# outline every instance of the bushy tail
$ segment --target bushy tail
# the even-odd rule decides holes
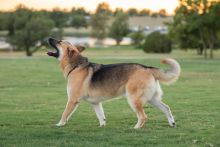
[[[170,68],[166,70],[156,69],[152,69],[153,73],[154,78],[165,84],[171,84],[175,82],[178,78],[180,75],[181,69],[179,64],[176,60],[168,58],[161,60],[161,63],[166,64],[167,64],[171,67]]]

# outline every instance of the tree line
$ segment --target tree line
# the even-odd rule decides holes
[[[14,49],[19,50],[25,49],[27,56],[31,56],[35,52],[45,43],[45,38],[50,35],[55,37],[62,40],[63,30],[64,27],[73,27],[77,29],[82,28],[92,27],[91,35],[101,40],[108,36],[113,37],[119,45],[123,37],[129,33],[128,18],[130,16],[149,16],[156,17],[158,16],[165,17],[167,14],[165,10],[162,10],[157,13],[155,11],[154,13],[147,9],[144,9],[139,11],[135,8],[131,8],[126,11],[120,8],[118,8],[113,11],[108,4],[103,2],[98,5],[95,12],[91,13],[87,11],[82,7],[78,8],[73,7],[70,11],[65,11],[58,8],[55,8],[51,11],[42,10],[38,11],[28,8],[23,5],[18,5],[13,12],[0,12],[0,30],[7,30],[8,32],[6,37],[8,42],[12,45]],[[115,17],[115,21],[111,27],[107,26],[107,22],[109,19],[109,17]]]
[[[213,50],[216,49],[220,48],[220,2],[217,0],[211,0],[213,1],[207,0],[179,0],[180,4],[176,9],[174,17],[172,23],[168,24],[170,32],[170,36],[173,40],[173,41],[177,42],[180,48],[183,49],[196,49],[198,54],[202,55],[206,58],[213,58]],[[208,52],[209,50],[209,54],[208,56]]]
[[[140,48],[142,48],[147,52],[171,52],[172,44],[181,49],[195,49],[197,53],[206,57],[213,58],[213,50],[220,48],[220,2],[216,1],[202,0],[179,0],[180,5],[176,9],[173,17],[173,21],[166,24],[168,25],[169,31],[168,35],[155,32],[147,36],[144,33],[142,27],[137,31],[133,32],[129,29],[128,18],[134,16],[141,16],[147,16],[150,12],[145,14],[143,10],[139,11],[132,9],[125,11],[122,9],[118,8],[112,11],[107,3],[100,3],[93,14],[88,12],[83,8],[74,8],[70,11],[64,11],[58,8],[55,8],[51,11],[42,10],[40,11],[36,11],[29,9],[22,5],[17,6],[16,10],[12,12],[0,12],[0,30],[7,30],[8,33],[6,37],[8,42],[16,49],[25,49],[27,55],[30,56],[38,49],[45,44],[45,40],[49,35],[57,38],[62,39],[63,31],[63,27],[73,27],[77,29],[91,27],[91,35],[99,40],[98,44],[107,36],[114,38],[118,46],[124,37],[129,36],[132,40],[134,45]],[[161,17],[165,16],[166,12],[162,10],[160,13],[165,15],[158,15]],[[114,18],[113,22],[109,25],[109,18]]]

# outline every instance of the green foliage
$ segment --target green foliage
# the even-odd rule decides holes
[[[125,13],[123,9],[121,8],[116,8],[114,12],[113,13],[115,17],[118,13]]]
[[[6,29],[5,22],[3,22],[7,19],[5,19],[6,15],[9,16],[7,14],[9,13],[6,13],[0,12],[0,23],[1,21],[0,26],[0,30],[5,30]]]
[[[107,13],[99,13],[99,11],[98,11],[93,15],[92,15],[91,19],[90,24],[92,28],[91,30],[91,34],[92,36],[98,38],[96,39],[102,40],[107,37],[107,29],[108,27],[107,22],[109,18]]]
[[[49,14],[51,20],[52,19],[54,22],[56,28],[58,28],[58,30],[54,32],[54,33],[58,40],[59,39],[61,40],[63,37],[63,27],[67,26],[68,25],[69,13],[65,12],[65,11],[58,8],[54,8],[53,11],[52,10]]]
[[[151,10],[149,9],[142,9],[139,13],[140,16],[150,16],[151,12]]]
[[[77,8],[73,7],[70,13],[72,15],[81,15],[86,16],[90,15],[89,12],[86,11],[83,7]]]
[[[117,44],[118,45],[119,45],[123,38],[124,37],[129,33],[128,17],[126,14],[122,13],[118,13],[116,16],[114,21],[110,28],[110,31],[109,36],[115,39]]]
[[[9,16],[8,17],[4,17],[3,24],[4,22],[4,29],[8,30],[7,40],[10,44],[14,46],[15,49],[20,50],[25,50],[27,55],[27,56],[31,56],[38,48],[39,43],[41,45],[45,38],[49,35],[51,30],[54,26],[54,22],[45,15],[42,15],[42,13],[38,13],[31,11],[33,10],[28,9],[21,5],[19,6],[18,6],[15,12],[6,13],[6,16]]]
[[[156,18],[159,16],[158,12],[152,12],[151,15],[151,17]]]
[[[127,10],[127,14],[130,16],[137,16],[138,14],[138,10],[135,8],[130,8]]]
[[[161,9],[161,11],[160,9],[158,13],[160,17],[166,17],[167,15],[167,13],[165,9]]]
[[[196,48],[203,51],[204,49],[204,54],[205,58],[207,57],[207,53],[206,48],[210,48],[210,58],[213,58],[213,49],[217,47],[217,43],[218,37],[217,33],[220,29],[219,25],[220,23],[220,4],[219,2],[204,0],[199,0],[195,1],[189,0],[180,0],[180,6],[176,9],[176,13],[174,17],[174,21],[170,26],[170,33],[173,38],[179,43],[180,47],[185,48]]]
[[[128,36],[132,39],[132,43],[135,45],[140,46],[142,41],[143,41],[145,36],[142,29],[137,30],[139,31],[133,32]]]
[[[152,33],[147,36],[143,45],[143,48],[144,52],[149,53],[149,52],[158,53],[170,53],[172,49],[172,45],[171,41],[166,35],[162,34],[161,34],[158,32],[154,32]]]
[[[15,30],[15,34],[9,37],[8,41],[17,48],[25,49],[26,51],[27,56],[31,56],[38,48],[37,47],[37,43],[42,43],[50,33],[51,29],[53,26],[53,21],[46,18],[40,17],[32,17],[34,18],[30,18],[26,23],[23,28],[17,29]],[[31,50],[31,47],[35,47],[35,48]]]
[[[83,15],[75,14],[77,15],[72,15],[71,20],[72,18],[71,22],[71,26],[77,29],[81,28],[82,27],[87,28],[88,24],[86,19],[84,15]]]
[[[62,10],[61,10],[58,8],[54,8],[52,12],[50,14],[50,18],[54,21],[55,25],[55,27],[60,28],[61,28],[67,25],[67,21],[69,16],[68,15],[67,13]]]
[[[105,13],[103,14],[110,16],[108,15],[112,15],[112,12],[108,3],[104,2],[100,3],[99,3],[96,9],[96,13],[103,13],[101,14]]]

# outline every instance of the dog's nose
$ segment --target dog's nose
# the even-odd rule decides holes
[[[58,42],[56,40],[52,38],[48,38],[48,43],[50,44],[54,42]]]

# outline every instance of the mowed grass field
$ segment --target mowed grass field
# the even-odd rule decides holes
[[[103,128],[99,128],[99,123],[91,106],[83,100],[69,122],[65,127],[58,128],[54,126],[59,120],[65,106],[67,100],[66,91],[66,82],[58,66],[58,61],[41,53],[36,56],[31,58],[21,57],[0,57],[0,147],[15,146],[22,147],[26,146],[30,147],[53,146],[96,146],[154,146],[181,147],[208,146],[206,147],[220,146],[220,85],[220,52],[217,52],[216,59],[212,60],[205,60],[191,52],[175,51],[171,54],[146,54],[139,50],[114,48],[116,49],[89,49],[83,54],[88,56],[90,61],[105,64],[123,62],[134,62],[157,67],[166,68],[166,66],[160,64],[160,59],[166,57],[172,57],[178,60],[182,68],[182,73],[180,79],[174,84],[169,86],[163,85],[164,97],[163,101],[170,106],[177,123],[177,128],[170,128],[163,113],[156,108],[150,105],[145,105],[145,111],[148,116],[148,121],[142,129],[136,130],[133,127],[137,121],[135,114],[129,107],[125,98],[108,101],[103,103],[107,121],[107,125]]]

